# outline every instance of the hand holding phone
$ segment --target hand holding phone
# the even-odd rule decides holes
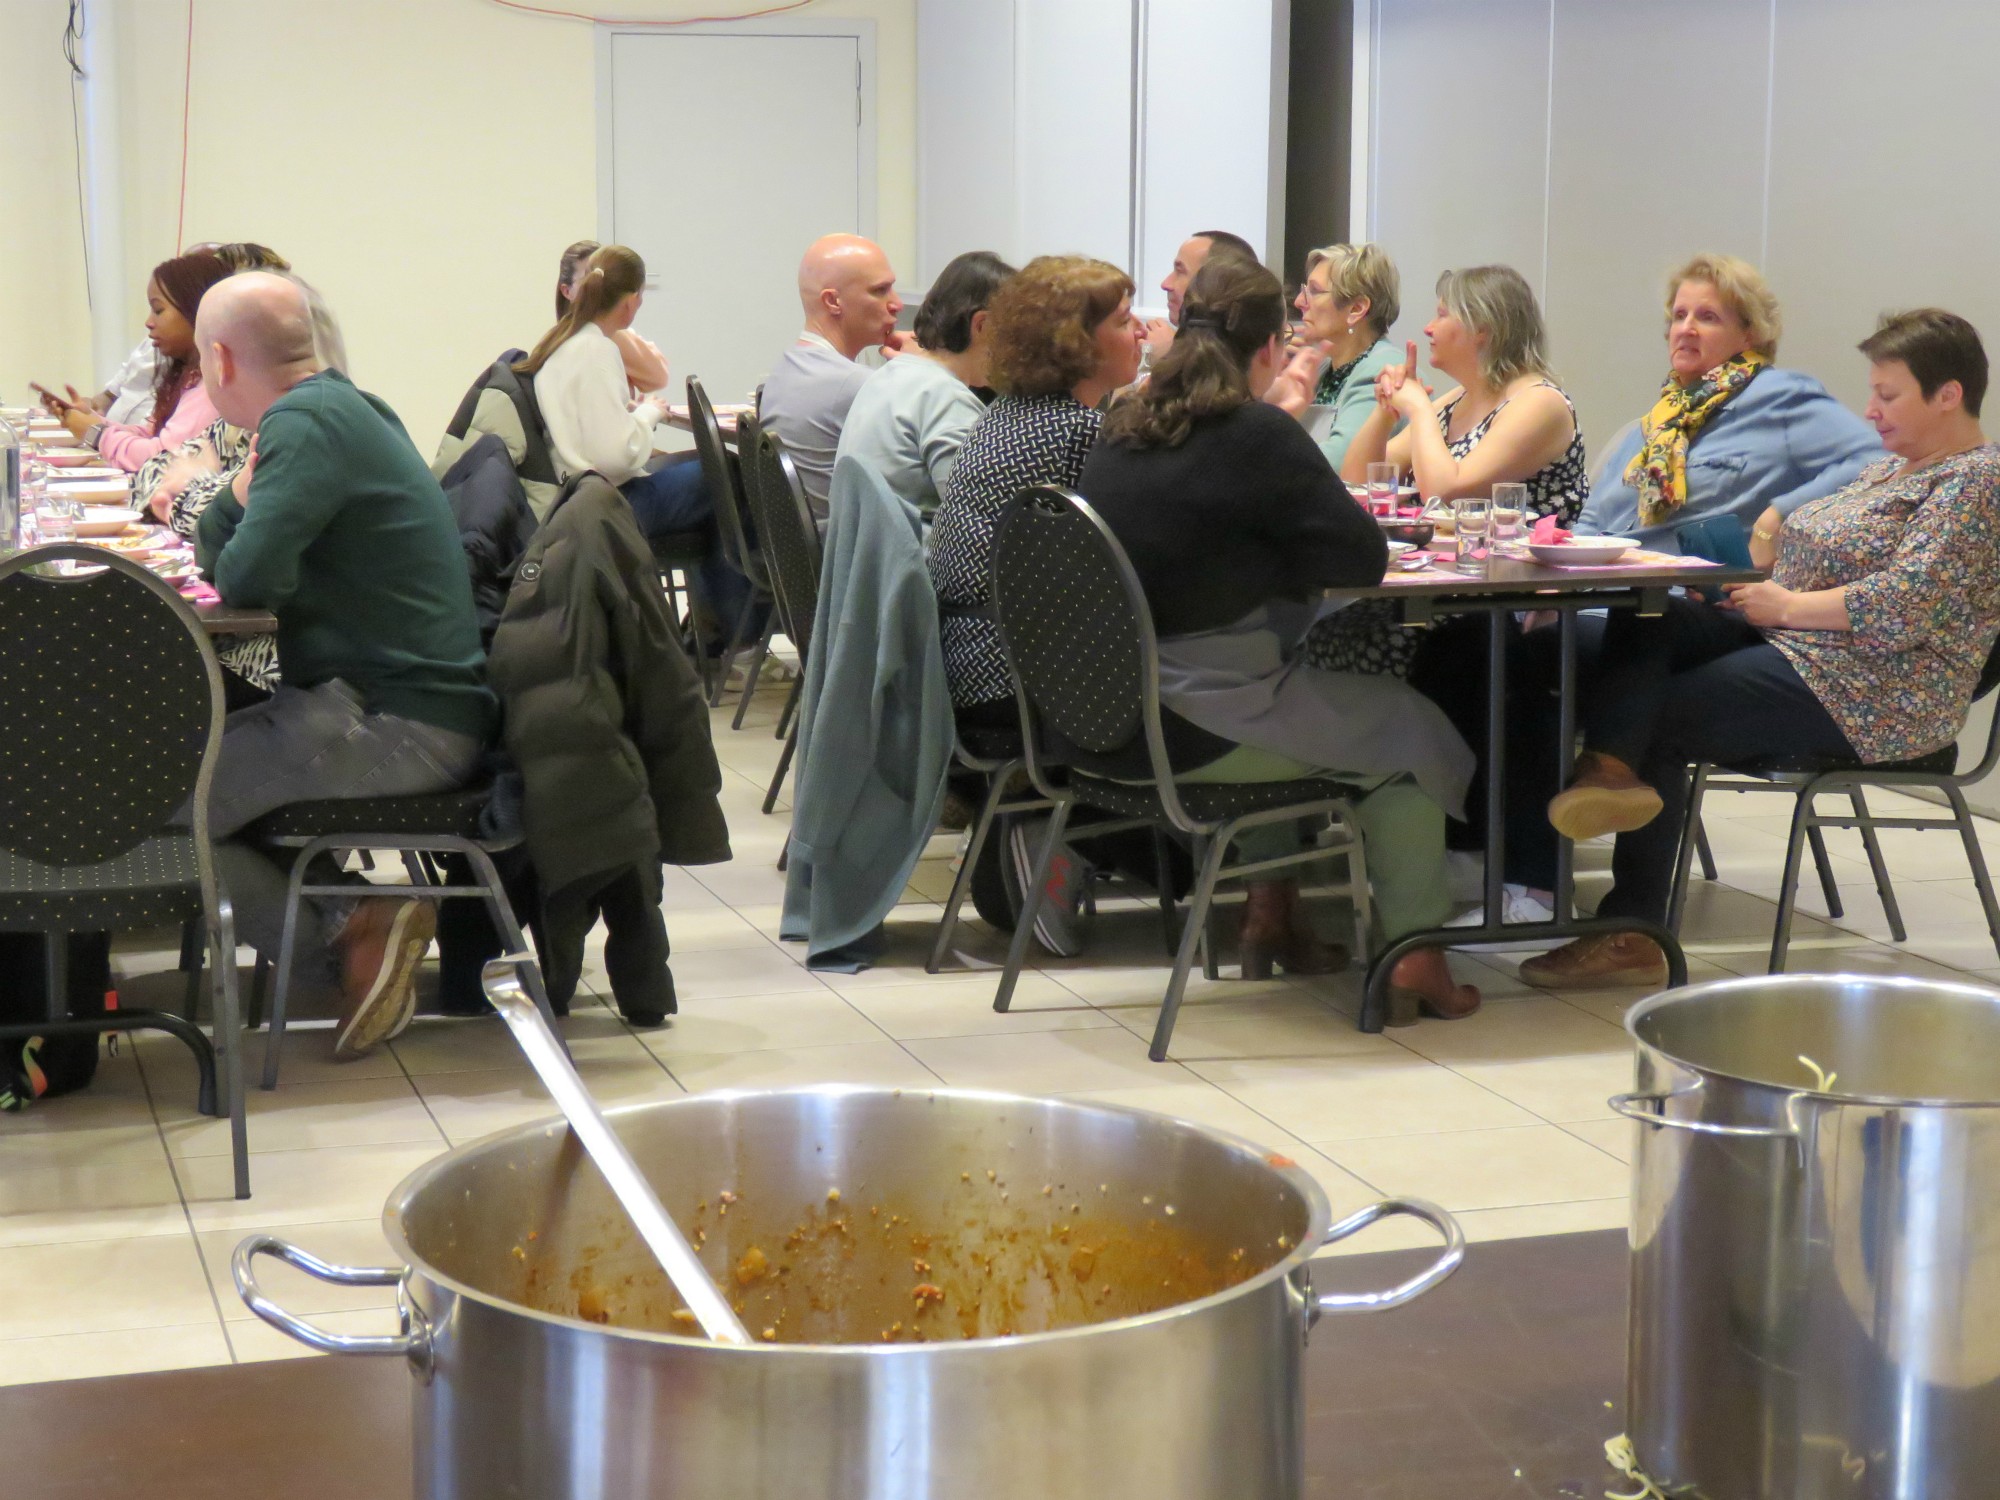
[[[43,406],[54,415],[60,416],[71,407],[72,403],[39,383],[30,381],[30,387],[41,396]]]

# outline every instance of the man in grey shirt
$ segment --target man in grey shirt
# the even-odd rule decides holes
[[[879,245],[858,236],[841,234],[822,237],[807,250],[799,269],[799,292],[805,316],[805,329],[772,370],[763,387],[760,416],[763,426],[774,432],[793,458],[815,517],[823,521],[842,427],[852,401],[870,372],[854,362],[862,351],[879,345],[893,355],[902,345],[894,325],[903,305],[895,292],[895,274]]]

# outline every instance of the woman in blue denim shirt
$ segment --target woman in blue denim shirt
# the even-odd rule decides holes
[[[1775,539],[1751,536],[1768,508],[1782,516],[1849,483],[1883,450],[1875,433],[1812,377],[1773,365],[1781,328],[1778,301],[1756,269],[1734,257],[1702,254],[1677,271],[1668,282],[1667,333],[1670,371],[1657,404],[1615,442],[1575,526],[1581,533],[1632,536],[1658,551],[1676,552],[1680,528],[1718,516],[1735,515],[1766,565]]]

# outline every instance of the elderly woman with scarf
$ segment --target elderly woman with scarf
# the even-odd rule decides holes
[[[1575,526],[1578,532],[1638,537],[1649,548],[1670,552],[1684,550],[1678,535],[1685,527],[1727,515],[1738,517],[1760,566],[1769,566],[1777,543],[1768,510],[1783,516],[1848,484],[1883,450],[1875,433],[1810,376],[1774,365],[1781,328],[1778,300],[1757,270],[1736,257],[1704,254],[1686,263],[1667,282],[1666,331],[1670,368],[1657,403],[1616,441]]]

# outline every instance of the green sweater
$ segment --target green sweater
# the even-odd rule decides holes
[[[391,408],[332,370],[302,381],[269,408],[257,428],[257,457],[246,507],[225,487],[198,519],[196,538],[199,563],[227,605],[271,610],[278,618],[278,659],[285,684],[307,689],[338,677],[361,694],[367,709],[486,739],[496,721],[496,703],[487,685],[468,572],[449,504]]]

